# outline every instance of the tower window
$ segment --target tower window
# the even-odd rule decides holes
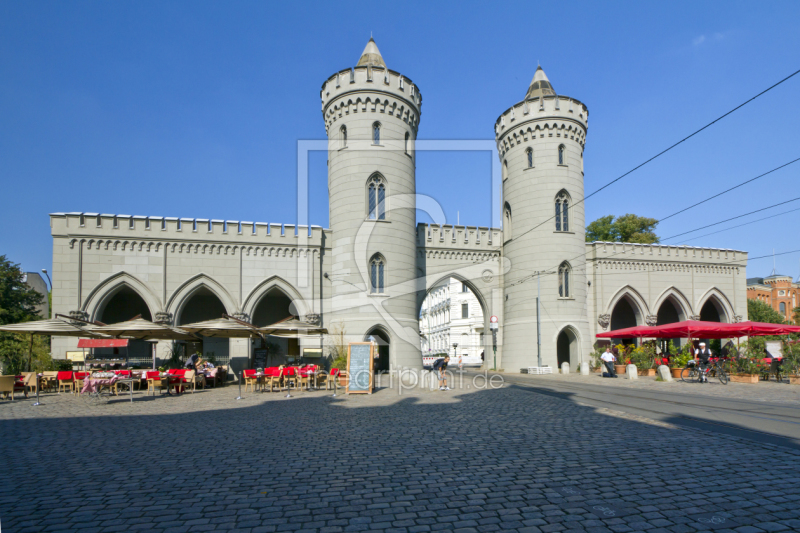
[[[502,173],[502,180],[505,181],[508,177],[508,166],[507,161],[505,161],[503,162]]]
[[[503,226],[505,240],[508,240],[512,238],[512,212],[510,206],[507,201],[504,206],[504,228]]]
[[[570,273],[571,269],[568,263],[565,262],[560,265],[558,273],[559,277],[559,297],[566,298],[570,297]]]
[[[379,254],[375,254],[370,261],[370,293],[376,294],[380,294],[384,293],[385,269],[385,259]]]
[[[371,220],[386,220],[385,210],[386,190],[386,185],[382,177],[376,174],[371,177],[368,182],[368,218]]]
[[[373,144],[375,145],[379,145],[380,143],[380,130],[381,126],[380,123],[376,122],[373,125]]]
[[[532,168],[533,166],[533,153],[532,148],[528,148],[526,151],[527,164],[528,168]]]
[[[342,126],[340,130],[340,148],[345,148],[347,145],[347,130],[346,126]]]
[[[405,140],[404,149],[406,154],[410,153],[409,152],[409,137],[410,137],[408,132],[406,132],[405,135]]]
[[[565,147],[563,144],[559,146],[558,151],[558,164],[561,165],[566,165],[565,160]]]
[[[568,194],[564,189],[555,197],[555,230],[559,232],[562,231],[566,232],[569,231],[569,206],[570,198]]]

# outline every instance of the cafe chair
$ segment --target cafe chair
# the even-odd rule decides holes
[[[40,384],[43,390],[54,390],[57,386],[57,379],[58,371],[43,371],[40,380]]]
[[[84,384],[84,380],[91,374],[88,372],[75,372],[73,376],[74,382],[74,388],[73,392],[76,394],[80,394]]]
[[[156,371],[147,371],[146,376],[148,387],[147,391],[148,395],[152,389],[154,395],[157,386],[161,391],[164,388],[160,376],[160,372]]]
[[[73,371],[58,371],[56,377],[58,384],[58,392],[59,394],[63,391],[72,393],[74,386]]]
[[[16,376],[12,375],[8,375],[6,376],[0,376],[0,394],[5,398],[10,396],[12,401],[14,400],[14,393],[16,380]]]
[[[245,385],[244,392],[247,392],[248,385],[253,393],[258,383],[258,379],[255,374],[256,374],[256,369],[247,369],[243,371],[243,376],[245,381]]]

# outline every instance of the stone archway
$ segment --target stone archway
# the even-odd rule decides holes
[[[229,313],[222,301],[217,294],[205,285],[201,285],[194,289],[180,304],[173,320],[176,326],[222,318],[223,314]],[[202,342],[190,343],[186,353],[187,356],[195,351],[199,351],[203,358],[211,360],[218,364],[227,364],[230,356],[230,342],[228,338],[203,337]]]
[[[571,372],[577,369],[579,364],[579,339],[577,333],[569,326],[562,329],[559,333],[556,340],[557,362],[559,370],[564,362],[569,363]]]
[[[378,350],[378,357],[374,363],[374,369],[375,373],[386,372],[390,371],[390,352],[391,336],[384,327],[380,325],[376,325],[368,330],[364,337],[364,342],[376,342]]]
[[[98,304],[94,307],[92,318],[100,322],[110,324],[128,321],[139,315],[146,320],[152,320],[153,313],[142,295],[127,283],[121,283],[102,296]],[[141,340],[129,340],[127,348],[92,348],[93,355],[97,358],[113,358],[126,357],[128,362],[132,364],[148,364],[152,359],[150,344]]]

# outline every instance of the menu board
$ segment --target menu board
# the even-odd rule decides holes
[[[266,367],[267,363],[267,349],[256,349],[253,353],[253,365],[256,369],[260,368],[262,369]]]
[[[374,343],[350,343],[348,347],[348,357],[347,362],[348,382],[346,391],[348,394],[355,393],[364,393],[371,394],[373,387],[373,357]]]

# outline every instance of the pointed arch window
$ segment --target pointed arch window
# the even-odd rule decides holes
[[[347,144],[347,130],[346,126],[342,126],[340,130],[340,148],[346,148]]]
[[[504,207],[504,218],[503,222],[504,240],[508,240],[512,238],[512,213],[510,205],[508,202],[505,202]]]
[[[371,220],[386,220],[385,208],[386,200],[386,184],[384,180],[381,176],[376,174],[371,177],[368,181],[367,193],[368,197],[368,218]]]
[[[527,167],[529,168],[533,168],[533,152],[532,148],[528,148],[526,151]]]
[[[555,197],[555,230],[559,232],[569,232],[569,210],[570,198],[568,194],[564,189]]]
[[[380,294],[384,293],[385,281],[385,271],[386,265],[385,260],[381,254],[375,254],[370,260],[370,293],[375,294]]]
[[[560,266],[558,271],[559,281],[559,297],[564,298],[571,298],[570,287],[571,268],[568,262],[563,262]]]
[[[508,167],[507,160],[503,160],[502,175],[502,180],[505,181],[508,177]]]
[[[561,165],[566,165],[565,147],[563,144],[558,147],[558,164]]]
[[[381,126],[379,122],[375,122],[373,125],[373,144],[375,145],[379,145],[380,143],[380,132]]]

